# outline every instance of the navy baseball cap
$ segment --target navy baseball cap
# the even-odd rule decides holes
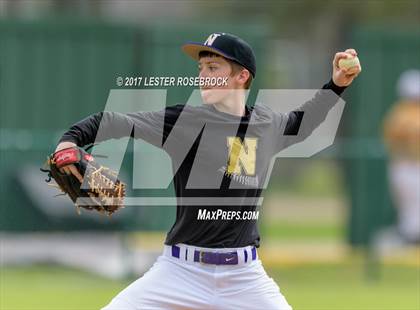
[[[183,51],[197,61],[199,60],[199,52],[206,51],[212,52],[235,62],[249,70],[253,77],[255,77],[256,71],[256,60],[255,55],[250,45],[242,39],[234,35],[226,33],[213,33],[208,37],[204,43],[192,42],[185,43],[182,47]]]

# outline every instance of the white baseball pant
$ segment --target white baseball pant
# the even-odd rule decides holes
[[[178,243],[179,251],[179,257],[174,257],[171,246],[165,245],[163,253],[154,264],[151,269],[121,292],[106,306],[101,310],[133,310],[137,309],[152,310],[160,309],[165,310],[207,309],[222,310],[236,309],[292,310],[291,306],[287,302],[276,283],[268,276],[256,254],[251,252],[253,247],[216,249],[197,247]],[[236,250],[238,254],[238,265],[217,265],[205,264],[194,261],[194,254],[196,250],[203,251],[231,252]]]

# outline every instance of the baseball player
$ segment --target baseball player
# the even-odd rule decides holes
[[[389,179],[395,204],[397,208],[398,218],[397,227],[398,235],[404,242],[411,243],[420,243],[420,194],[419,190],[420,184],[420,70],[412,69],[402,72],[397,84],[397,88],[400,99],[395,103],[387,114],[384,121],[383,128],[384,139],[390,155],[389,170]]]
[[[356,55],[354,48],[334,54],[332,79],[307,102],[298,109],[289,113],[277,113],[262,104],[251,106],[246,105],[246,95],[257,72],[256,60],[251,46],[239,37],[226,33],[215,33],[210,35],[204,43],[186,43],[182,48],[184,52],[198,62],[199,77],[229,77],[224,85],[204,85],[200,89],[203,104],[198,106],[178,105],[168,107],[161,111],[128,113],[102,112],[93,115],[73,125],[61,138],[57,150],[75,146],[83,146],[100,140],[115,139],[130,135],[162,148],[171,157],[174,173],[173,182],[177,198],[176,220],[166,237],[163,252],[149,271],[113,298],[104,310],[167,309],[291,309],[276,283],[265,272],[257,252],[260,241],[255,214],[265,178],[268,174],[269,164],[273,156],[290,145],[302,141],[318,127],[338,100],[339,96],[361,71],[360,65],[345,70],[338,67],[338,60]],[[62,169],[70,175],[78,172],[70,164]],[[210,198],[211,203],[203,206],[202,199]],[[100,125],[106,134],[97,135]],[[187,198],[194,198],[197,202],[189,203]]]

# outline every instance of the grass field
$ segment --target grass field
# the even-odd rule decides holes
[[[374,281],[366,278],[362,264],[346,264],[311,264],[282,268],[268,268],[267,272],[274,278],[291,305],[296,309],[339,310],[415,310],[420,309],[420,271],[417,267],[397,266],[393,265],[381,268],[380,277]],[[1,270],[0,309],[5,310],[15,310],[80,309],[98,309],[105,304],[118,292],[127,285],[130,281],[113,281],[78,271],[55,266],[35,266],[37,267],[6,268]]]

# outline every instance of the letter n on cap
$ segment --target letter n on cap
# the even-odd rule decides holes
[[[223,34],[213,33],[215,34],[211,34],[204,43],[204,45],[208,46],[212,46],[212,45],[216,39],[218,37],[222,35]]]

